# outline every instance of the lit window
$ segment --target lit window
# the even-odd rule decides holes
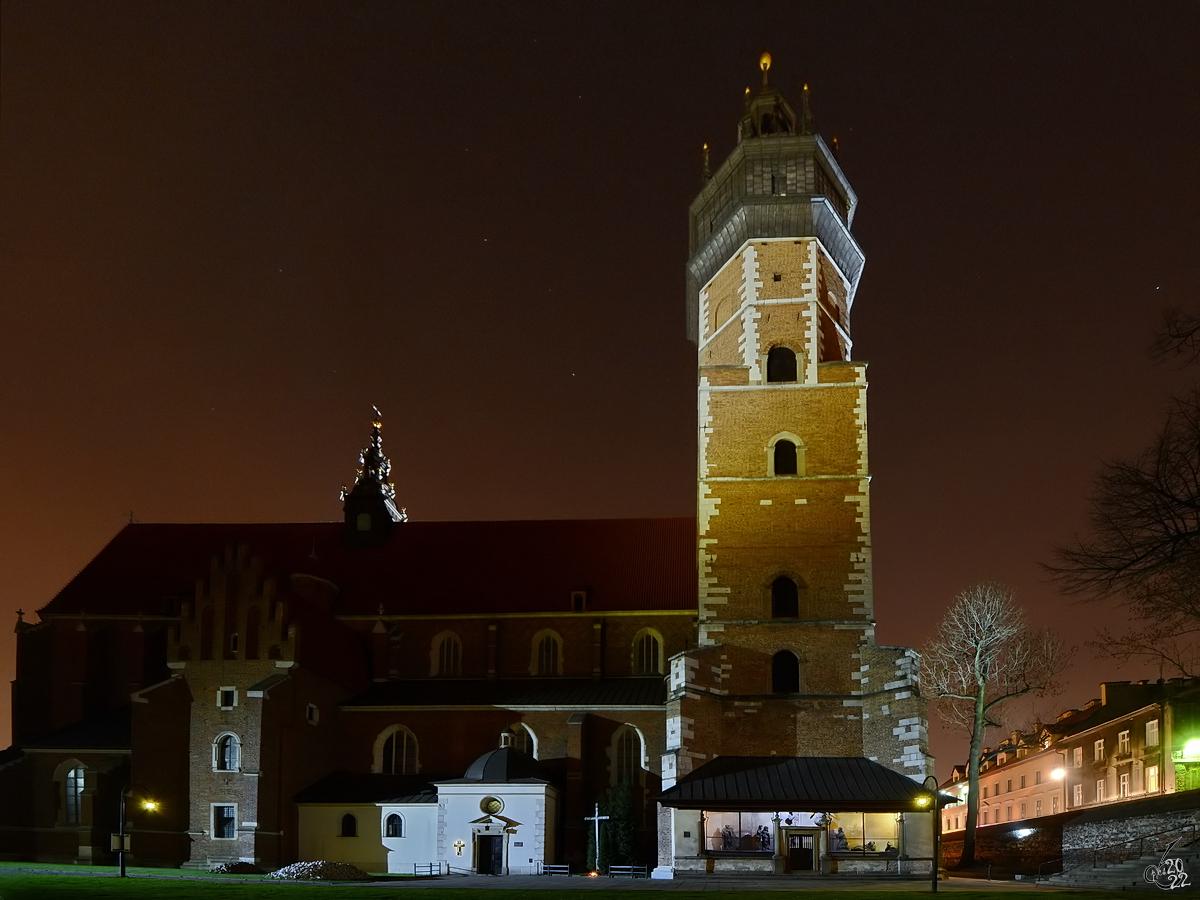
[[[237,838],[236,813],[236,805],[213,805],[212,810],[212,834],[214,839],[233,839]]]
[[[1158,745],[1159,741],[1159,720],[1155,719],[1146,723],[1145,730],[1145,745],[1149,747]]]
[[[407,728],[398,727],[387,737],[382,746],[380,772],[387,774],[415,774],[417,770],[417,756],[418,746],[416,738]]]
[[[385,820],[385,837],[390,838],[399,838],[403,837],[403,821],[400,815],[394,813],[388,815]]]
[[[65,812],[67,824],[80,824],[82,820],[82,796],[85,784],[84,768],[80,766],[75,766],[68,771],[65,782]]]
[[[1131,751],[1131,746],[1130,731],[1126,730],[1120,732],[1118,736],[1118,744],[1117,753],[1120,755],[1128,755]]]
[[[357,837],[357,822],[356,818],[353,814],[347,813],[342,816],[340,827],[340,837]]]
[[[225,734],[218,737],[215,743],[214,752],[214,769],[218,771],[237,771],[240,764],[240,749],[237,737],[232,734]]]
[[[1150,766],[1145,769],[1146,791],[1149,793],[1155,793],[1159,791],[1159,766]]]

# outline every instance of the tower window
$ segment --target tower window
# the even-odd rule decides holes
[[[786,195],[787,191],[787,178],[786,174],[773,174],[771,177],[771,184],[772,194],[777,195]],[[763,133],[768,133],[765,127]],[[764,126],[766,123],[766,119],[764,116]]]
[[[237,838],[236,813],[236,805],[212,805],[212,835],[214,839],[233,839]]]
[[[778,346],[773,348],[768,352],[767,367],[767,382],[772,383],[791,383],[797,381],[797,361],[796,354],[787,347]],[[776,275],[775,280],[780,280],[780,276]]]
[[[771,612],[772,618],[798,618],[800,614],[799,605],[799,586],[790,577],[781,576],[772,581],[771,592]]]
[[[795,444],[787,440],[779,440],[774,447],[774,475],[797,475],[797,449]]]
[[[787,650],[776,653],[772,659],[772,692],[777,693],[798,693],[800,689],[800,665],[799,660],[795,654]]]
[[[240,764],[240,748],[237,736],[230,734],[224,734],[217,739],[214,750],[214,770],[219,771],[237,771]]]

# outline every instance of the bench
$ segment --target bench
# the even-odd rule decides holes
[[[645,866],[626,866],[614,865],[608,867],[608,873],[609,877],[627,877],[636,878],[640,877],[644,878],[648,877],[648,868]]]
[[[563,876],[570,876],[569,865],[547,864],[543,864],[541,868],[540,874],[550,876],[560,875]]]

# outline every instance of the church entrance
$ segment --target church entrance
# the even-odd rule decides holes
[[[786,831],[786,838],[787,855],[786,860],[786,871],[791,872],[812,872],[816,870],[817,856],[817,831]]]
[[[503,875],[503,835],[477,834],[476,839],[476,873],[482,875]]]

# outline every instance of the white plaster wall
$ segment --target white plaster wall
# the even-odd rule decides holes
[[[474,869],[474,833],[504,834],[506,874],[535,874],[540,864],[554,862],[553,830],[555,826],[557,793],[546,784],[443,784],[438,784],[439,800],[444,809],[444,837],[445,859],[453,868]],[[497,797],[505,804],[497,816],[489,816],[480,808],[484,797]],[[462,856],[458,856],[454,844],[463,841]],[[515,821],[516,825],[508,826],[504,819]]]
[[[299,810],[299,856],[304,861],[324,860],[350,863],[370,873],[413,873],[413,863],[425,864],[436,861],[436,805],[430,804],[380,805],[375,804],[301,804]],[[398,839],[383,838],[385,816],[396,811],[404,818],[406,836]],[[357,837],[340,837],[342,818],[347,812],[357,817]]]

